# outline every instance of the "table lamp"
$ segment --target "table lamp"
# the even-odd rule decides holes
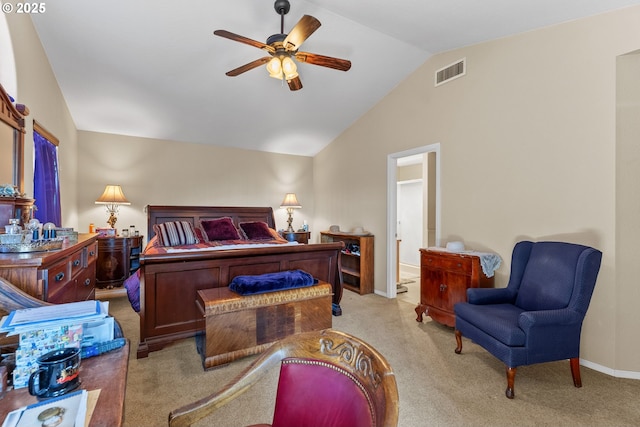
[[[288,217],[288,225],[287,232],[294,232],[292,225],[293,218],[292,220],[293,209],[297,209],[303,207],[299,203],[295,194],[296,193],[287,193],[280,207],[287,209]]]
[[[102,204],[106,205],[107,212],[110,214],[107,222],[113,229],[117,219],[117,214],[119,209],[119,205],[129,205],[131,204],[124,195],[120,185],[107,185],[102,195],[94,202],[97,204]]]

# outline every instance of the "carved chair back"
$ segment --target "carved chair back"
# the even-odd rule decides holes
[[[391,367],[383,356],[369,344],[351,335],[330,329],[291,336],[275,343],[242,373],[220,391],[196,402],[171,412],[168,424],[173,427],[190,425],[241,394],[258,381],[273,367],[281,366],[272,427],[295,424],[300,427],[322,425],[326,427],[337,426],[373,426],[395,427],[398,421],[398,394],[395,376]]]

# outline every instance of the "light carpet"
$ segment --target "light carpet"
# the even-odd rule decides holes
[[[583,388],[573,387],[568,361],[520,367],[515,380],[515,400],[505,398],[506,378],[504,365],[477,345],[465,339],[462,354],[456,356],[453,330],[426,319],[423,323],[416,323],[415,305],[401,300],[391,300],[373,294],[362,296],[345,290],[342,302],[343,316],[333,318],[333,327],[360,337],[378,349],[388,359],[396,374],[400,398],[399,427],[424,426],[640,426],[640,381],[615,378],[582,366]],[[110,310],[122,325],[126,336],[132,341],[125,406],[125,426],[165,426],[170,411],[214,392],[244,369],[256,356],[249,357],[210,371],[204,371],[193,339],[186,339],[151,353],[148,358],[136,359],[139,319],[125,298],[111,299]],[[276,369],[259,384],[209,417],[199,422],[196,426],[242,426],[271,420],[278,373]]]

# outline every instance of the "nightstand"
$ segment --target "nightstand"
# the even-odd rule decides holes
[[[108,288],[121,287],[124,281],[139,268],[139,258],[142,248],[143,236],[123,237],[100,237],[97,239],[98,243],[98,256],[96,268],[96,287],[102,289]]]
[[[307,244],[310,238],[310,232],[306,231],[296,231],[292,232],[284,231],[280,231],[280,235],[285,239],[291,242],[295,241],[299,243]]]

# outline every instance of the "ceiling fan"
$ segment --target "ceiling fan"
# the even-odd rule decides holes
[[[257,41],[223,30],[214,31],[215,35],[262,49],[268,52],[271,56],[266,56],[241,66],[226,73],[227,76],[236,76],[265,64],[270,76],[279,79],[287,81],[290,90],[295,91],[301,89],[302,85],[294,59],[299,62],[321,66],[343,71],[348,71],[351,66],[351,61],[307,52],[302,52],[298,50],[304,41],[322,25],[314,16],[304,15],[288,34],[284,34],[284,16],[290,11],[290,4],[288,0],[276,0],[274,6],[275,10],[281,16],[281,26],[280,33],[270,36],[265,43]]]

